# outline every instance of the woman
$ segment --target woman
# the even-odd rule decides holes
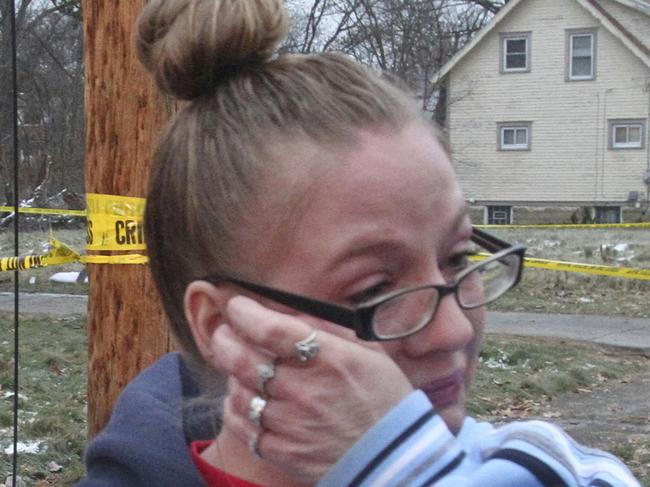
[[[580,464],[575,453],[522,450],[529,457],[549,455],[539,468],[503,456],[479,457],[489,449],[500,452],[516,435],[491,434],[478,450],[470,447],[492,428],[465,419],[466,393],[474,375],[484,322],[484,304],[509,290],[519,280],[524,251],[473,229],[445,145],[406,93],[340,54],[271,57],[287,26],[282,0],[150,0],[138,23],[138,46],[141,59],[164,91],[189,102],[170,124],[156,151],[145,220],[151,268],[183,358],[169,355],[126,389],[107,428],[89,449],[87,485],[251,485],[284,486],[313,484],[324,475],[325,485],[376,484],[378,474],[385,485],[416,485],[422,481],[469,485],[499,476],[521,485],[539,485],[560,479],[570,485],[566,465],[594,473],[597,469]],[[371,456],[383,466],[380,473],[367,465],[348,479],[361,452],[354,445],[361,435],[365,450],[384,449],[386,429],[401,428],[404,434],[390,440],[397,449],[407,444],[411,457]],[[224,406],[225,426],[216,433],[209,421],[216,397],[223,396],[222,377],[229,377],[229,394]],[[605,478],[632,479],[624,468],[612,460],[603,469]],[[477,265],[468,261],[474,243],[495,254]],[[180,411],[196,395],[195,409]],[[522,430],[532,439],[535,426]],[[415,428],[402,428],[415,416]],[[202,375],[199,388],[191,378]]]

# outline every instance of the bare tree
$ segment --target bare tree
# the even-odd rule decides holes
[[[40,194],[67,188],[80,192],[83,186],[83,67],[81,10],[79,0],[22,0],[17,3],[16,26],[19,129],[20,152],[19,163],[20,197],[31,197],[38,186]],[[11,42],[9,28],[9,4],[7,0],[0,1],[0,185],[8,187],[13,172],[9,140],[13,123],[11,109]]]
[[[494,14],[498,12],[501,8],[507,4],[509,0],[500,0],[502,1],[496,0],[497,1],[491,0],[467,0],[467,3],[471,3],[481,7],[486,10]]]
[[[282,50],[302,53],[335,50],[343,51],[360,61],[403,79],[413,91],[426,111],[434,112],[437,119],[443,120],[446,103],[445,88],[433,84],[434,74],[509,0],[286,0],[292,14],[292,28]],[[16,19],[17,32],[21,154],[20,159],[21,197],[29,197],[40,184],[40,191],[57,192],[64,188],[83,191],[83,86],[81,0],[18,0]],[[11,111],[9,0],[0,0],[0,186],[7,187],[12,178],[10,155]],[[5,190],[4,201],[10,201],[11,195]],[[48,188],[41,185],[47,180]]]
[[[338,42],[357,26],[352,19],[354,11],[361,0],[312,0],[306,8],[304,3],[289,0],[288,6],[292,15],[291,29],[282,48],[283,52],[296,52],[303,53],[327,51],[333,49],[341,49]]]
[[[360,61],[397,76],[406,82],[421,102],[423,110],[434,112],[444,112],[444,88],[434,85],[432,80],[436,72],[504,5],[506,1],[452,0],[311,0],[306,9],[299,13],[294,12],[293,29],[285,46],[286,50],[309,52],[331,49],[343,51]]]

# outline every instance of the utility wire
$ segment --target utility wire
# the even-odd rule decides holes
[[[18,132],[18,94],[17,71],[17,44],[16,21],[16,11],[15,0],[8,0],[9,4],[10,34],[11,43],[12,95],[12,113],[13,117],[12,130],[12,143],[14,174],[14,187],[13,191],[14,203],[14,256],[19,257],[19,183],[18,179],[19,157]],[[16,268],[14,272],[14,378],[13,417],[13,449],[12,472],[12,487],[17,487],[18,439],[19,375],[19,272]]]

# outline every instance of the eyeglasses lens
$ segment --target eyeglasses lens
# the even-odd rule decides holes
[[[461,305],[466,308],[471,308],[480,306],[489,303],[503,294],[511,288],[516,279],[520,265],[520,257],[516,254],[509,254],[500,259],[487,262],[469,274],[465,276],[459,284],[458,293],[458,298]]]
[[[439,299],[438,291],[432,287],[402,294],[387,301],[377,308],[373,320],[373,331],[380,338],[388,339],[403,336],[421,328],[429,322]]]
[[[431,319],[440,298],[438,290],[434,288],[426,288],[403,293],[382,303],[375,311],[373,319],[373,330],[376,336],[383,339],[399,338],[413,333],[424,327]],[[462,307],[468,309],[479,307],[493,301],[511,288],[516,280],[521,262],[519,254],[509,254],[499,259],[487,261],[459,281],[457,290],[458,300]]]

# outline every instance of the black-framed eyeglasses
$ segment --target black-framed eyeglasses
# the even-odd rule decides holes
[[[213,283],[229,282],[290,308],[353,330],[360,339],[371,341],[380,341],[398,339],[417,333],[429,323],[435,314],[443,297],[453,294],[460,307],[466,310],[478,308],[493,301],[518,284],[521,277],[526,247],[522,245],[513,245],[474,227],[471,238],[474,243],[494,254],[469,266],[455,276],[452,283],[445,285],[425,285],[393,291],[373,299],[355,308],[335,304],[257,284],[234,276],[220,275],[205,276],[201,279]]]

